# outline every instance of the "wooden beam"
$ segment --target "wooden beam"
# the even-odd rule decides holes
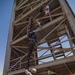
[[[50,50],[48,49],[53,50],[61,50],[59,51],[64,50],[71,50],[69,51],[74,50],[75,50],[75,49],[69,48],[48,48],[51,46],[47,47],[37,47],[37,49],[43,50],[45,49],[48,50],[46,49]],[[39,51],[40,50],[38,50],[38,51]]]
[[[53,1],[54,0],[52,0],[46,5],[50,5]]]
[[[21,17],[24,13],[25,11],[29,9],[30,5],[22,11],[16,18],[17,19]]]
[[[18,7],[23,1],[24,0],[21,0],[16,7]]]
[[[29,1],[27,0],[23,1],[22,4],[20,0],[20,4],[16,7],[16,10],[22,6]]]
[[[29,47],[23,46],[12,46],[10,47],[21,48],[26,48],[27,49]]]
[[[62,50],[61,50],[57,52],[53,52],[50,54],[46,54],[48,55],[41,56],[35,59],[35,60],[39,60],[37,61],[44,59],[51,57],[52,57],[53,54],[59,54],[57,53],[64,51]],[[28,62],[26,61],[24,62],[22,62],[22,64],[26,64]],[[70,50],[69,49],[64,52],[69,52]],[[30,62],[34,61],[34,59],[31,59]],[[72,51],[74,51],[73,49]]]
[[[71,37],[71,36],[68,29],[66,25],[65,26],[65,27],[68,39],[72,38]],[[71,48],[72,48],[74,44],[73,41],[74,40],[69,40],[69,41]],[[72,53],[75,55],[75,52]]]
[[[50,67],[58,65],[65,63],[69,63],[70,62],[75,61],[75,56],[71,56],[71,57],[64,58],[57,60],[45,63],[46,64],[42,64],[34,66],[33,67],[37,69],[42,69],[43,68]],[[31,66],[30,70],[32,68]]]
[[[55,19],[52,21],[43,26],[42,29],[39,28],[34,31],[37,32],[38,32],[54,24],[59,22],[64,19],[64,16],[62,16],[58,17],[57,19]],[[21,41],[26,38],[27,38],[27,35],[24,35],[24,36],[12,42],[11,45],[12,45]]]
[[[61,6],[58,7],[52,11],[50,11],[50,15],[51,14],[57,10],[63,7]],[[45,16],[41,17],[35,20],[39,20],[44,19],[50,17],[50,16],[49,16]],[[54,14],[53,16],[52,14],[51,17],[57,16],[55,15],[59,15],[57,14]],[[59,14],[60,15],[64,14],[63,13],[59,13]]]
[[[28,25],[24,27],[16,36],[12,41],[16,39],[27,27]]]
[[[25,54],[25,52],[17,48],[13,47],[15,50],[21,52],[23,54]]]
[[[62,16],[64,14],[62,13],[57,13],[59,14],[55,14],[51,15],[51,17]]]
[[[13,66],[10,67],[9,71],[17,65],[23,58],[27,56],[27,54],[25,55],[21,58],[20,59],[20,60],[16,62]]]
[[[9,71],[7,75],[13,75],[17,74],[24,73],[26,69],[25,68],[23,69],[17,70],[10,72]]]
[[[50,18],[50,16],[45,16],[35,19],[38,20],[38,21],[43,19]],[[59,14],[55,14],[51,15],[51,17],[60,16],[64,15],[62,14],[64,13],[57,13]]]
[[[67,41],[75,39],[75,37],[71,38],[67,40],[57,43],[54,45],[52,46],[55,46],[61,43],[67,42]],[[27,48],[29,47],[21,46],[12,46],[10,47],[22,48]],[[43,48],[44,50],[44,47],[37,47],[37,49]],[[49,47],[51,47],[50,45]],[[45,48],[46,48],[46,47],[45,46]]]
[[[66,14],[69,24],[73,32],[73,33],[75,37],[75,18],[72,13],[72,12],[69,7],[66,1],[64,0],[58,0],[61,5],[62,7],[63,5],[63,9]]]
[[[43,56],[40,57],[35,59],[36,60],[34,61],[39,60],[45,59],[52,56],[52,54],[55,54],[63,51],[62,49],[61,51],[55,52],[52,53],[47,55]],[[28,63],[27,62],[26,60],[25,62],[21,62],[21,64],[20,65]],[[66,51],[65,49],[65,52],[69,52],[70,50],[71,49],[67,49]],[[19,60],[17,63],[16,61],[16,65],[20,62]],[[33,59],[31,59],[30,62],[35,60]],[[23,56],[21,57],[18,58],[18,59],[21,58],[25,57]],[[13,59],[15,60],[11,60],[13,61],[17,60],[17,59]],[[71,50],[74,51],[75,51],[75,50]],[[15,66],[14,65],[14,67],[15,67]]]
[[[17,52],[14,50],[12,50],[14,53],[15,54],[19,57],[19,53],[18,55]]]
[[[66,67],[70,74],[72,74],[71,70],[69,69],[66,63],[64,63],[65,67]]]
[[[35,61],[38,60],[38,61],[44,59],[51,57],[52,57],[53,54],[56,54],[63,51],[63,50],[56,52],[52,52],[52,53],[47,55],[41,56],[35,59]],[[29,61],[24,61],[26,62],[22,62],[21,65],[24,64],[25,64]],[[34,61],[34,59],[30,59],[30,62]],[[69,50],[65,50],[65,52],[69,52],[70,50],[68,49]],[[71,51],[75,51],[75,50],[73,50]],[[21,59],[23,57],[22,55]],[[14,60],[15,60],[15,59],[14,58]]]
[[[34,20],[38,21],[43,19],[50,18],[50,16],[44,16],[42,17]],[[13,26],[17,26],[28,23],[30,22],[28,21],[20,23],[18,23],[13,25]],[[55,14],[51,15],[51,17],[60,16],[64,15],[62,14],[64,13],[57,13],[59,14]],[[40,14],[40,13],[36,15],[35,18]]]
[[[20,25],[29,23],[29,21],[25,21],[25,22],[18,23],[13,25],[14,26],[19,26]]]
[[[31,68],[35,68],[38,69],[36,70],[41,69],[54,66],[59,65],[66,63],[72,62],[75,61],[75,56],[71,56],[69,57],[60,59],[53,61],[41,64],[34,66],[30,67],[29,70],[33,69]],[[24,69],[16,70],[17,71],[8,72],[8,75],[13,75],[21,73],[24,73],[25,71],[25,67]]]
[[[62,21],[50,32],[39,42],[37,43],[40,44],[40,42],[41,42],[46,39],[49,35],[61,25],[66,19],[65,19]]]
[[[75,37],[73,37],[67,40],[65,40],[54,45],[53,46],[66,42],[70,40],[71,40],[75,39]]]
[[[37,9],[41,6],[46,2],[49,0],[46,0],[42,2],[37,6],[28,12],[18,19],[17,20],[16,19],[14,23],[16,23],[23,19],[24,18]]]
[[[34,1],[30,3],[25,5],[25,6],[18,8],[15,9],[16,11],[24,8],[32,5],[35,3],[39,2],[41,0],[36,0],[38,1]]]
[[[63,7],[61,6],[58,7],[49,13],[51,14],[61,8]]]

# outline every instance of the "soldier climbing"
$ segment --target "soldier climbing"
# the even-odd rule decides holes
[[[32,53],[32,52],[34,49],[35,45],[37,41],[36,40],[36,35],[34,31],[32,29],[32,24],[33,20],[34,19],[30,18],[30,22],[28,30],[28,60],[27,67],[29,70],[30,63],[29,59],[30,61],[30,57]]]

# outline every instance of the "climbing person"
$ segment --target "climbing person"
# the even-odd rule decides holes
[[[49,4],[48,6],[45,2],[43,5],[43,9],[44,13],[46,16],[49,15],[50,9]]]
[[[50,12],[49,14],[50,10],[50,6],[46,3],[45,2],[41,8],[40,7],[40,12],[42,16],[40,17],[49,16],[50,16]],[[44,18],[38,21],[38,24],[43,25],[49,22],[50,20],[51,22],[51,17],[47,17],[49,18]]]
[[[35,45],[36,41],[37,43],[36,36],[35,32],[31,29],[29,29],[28,34],[28,42],[29,40],[28,45],[28,69],[30,65],[29,63],[31,62],[29,62],[30,58],[31,55],[33,50],[34,50]]]

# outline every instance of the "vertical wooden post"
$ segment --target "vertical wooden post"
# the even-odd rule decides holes
[[[14,8],[16,4],[16,1],[14,1],[14,4],[12,13],[13,15],[11,17],[10,25],[9,30],[7,43],[6,52],[4,64],[3,75],[7,75],[7,73],[9,70],[10,61],[11,53],[11,49],[10,44],[12,40],[13,35],[12,37],[13,33],[13,25],[12,24],[14,20],[15,15]]]
[[[59,0],[59,2],[61,5],[62,7],[63,5],[63,9],[65,12],[69,23],[75,37],[75,19],[73,15],[68,6],[66,2],[66,0]]]
[[[36,55],[34,51],[34,63],[36,66]]]
[[[70,39],[71,39],[71,37],[68,30],[67,26],[65,25],[66,32],[69,40]],[[74,44],[72,40],[70,40],[69,41],[71,48],[75,47],[74,46]],[[72,53],[75,55],[75,52]]]

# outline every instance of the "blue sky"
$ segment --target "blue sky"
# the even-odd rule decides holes
[[[0,40],[0,75],[2,75],[2,67],[3,69],[5,55],[6,47],[7,40],[9,27],[11,14],[12,11],[10,10],[12,10],[13,0],[0,0],[0,35],[1,33]]]
[[[0,75],[2,75],[2,73],[4,62],[5,54],[7,41],[8,33],[10,21],[11,14],[12,10],[13,2],[15,0],[0,0],[0,36],[1,34],[0,39]],[[75,14],[75,0],[68,0],[69,3]]]

